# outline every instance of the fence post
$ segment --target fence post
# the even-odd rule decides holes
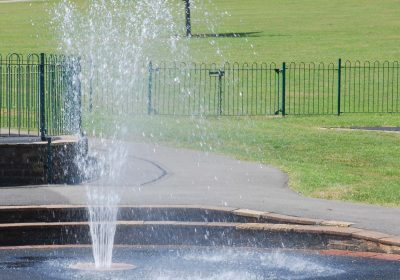
[[[282,67],[282,106],[281,113],[282,111],[282,116],[285,116],[286,114],[286,64],[287,63],[283,62]]]
[[[152,111],[152,92],[153,74],[153,66],[151,60],[148,67],[149,80],[148,81],[148,99],[147,103],[148,107],[148,115],[151,115]]]
[[[40,124],[40,136],[42,141],[46,141],[45,114],[45,54],[41,52],[40,56],[39,73],[39,88],[40,92],[39,93],[39,106]]]
[[[338,108],[337,115],[340,116],[341,112],[341,71],[342,66],[341,63],[341,59],[339,59],[338,62],[338,101],[337,99],[338,104]]]
[[[219,112],[219,116],[221,116],[223,112],[222,111],[222,81],[223,71],[221,70],[219,70],[218,76],[219,90],[218,95],[219,99],[218,97]]]

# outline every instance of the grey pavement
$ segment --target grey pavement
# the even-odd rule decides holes
[[[243,208],[311,218],[346,221],[355,223],[356,227],[383,232],[389,234],[400,235],[400,208],[391,208],[311,198],[302,196],[288,188],[288,175],[273,167],[257,163],[236,160],[225,156],[183,149],[170,148],[154,144],[147,144],[125,143],[127,155],[126,160],[120,169],[118,178],[97,180],[84,185],[70,186],[61,185],[49,186],[18,187],[0,188],[0,205],[38,205],[61,204],[84,204],[86,199],[85,187],[107,186],[119,193],[121,198],[120,205],[191,205],[224,206]],[[104,154],[103,148],[108,146],[91,139],[91,151],[100,154]]]

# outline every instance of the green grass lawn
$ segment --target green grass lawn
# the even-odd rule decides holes
[[[129,120],[127,138],[136,141],[153,141],[169,145],[210,151],[229,155],[237,158],[271,164],[289,173],[291,187],[302,194],[315,197],[346,200],[400,207],[400,134],[326,129],[324,127],[373,126],[400,126],[399,115],[345,115],[340,117],[328,116],[274,118],[270,117],[181,118],[175,117],[125,117]],[[193,34],[208,34],[212,25],[214,34],[242,33],[246,36],[194,37],[187,42],[193,61],[220,63],[224,61],[252,62],[313,61],[336,62],[339,57],[345,60],[400,60],[400,2],[396,0],[281,0],[226,0],[198,1],[198,7],[193,10]],[[49,23],[51,18],[47,10],[59,0],[5,4],[0,2],[0,54],[12,53],[53,52],[57,50],[57,37]],[[97,117],[98,126],[110,128],[113,121],[107,113],[105,118]],[[182,26],[182,35],[184,31],[184,19],[180,18]],[[85,0],[76,0],[81,7]],[[93,124],[87,124],[87,128],[90,132]],[[205,11],[211,14],[205,17]]]
[[[396,0],[303,0],[299,1],[287,0],[280,1],[274,0],[222,0],[204,1],[197,0],[197,8],[193,8],[193,34],[210,33],[210,25],[215,33],[250,33],[248,37],[192,38],[188,44],[194,61],[216,62],[229,61],[251,62],[256,61],[321,61],[336,62],[339,57],[352,60],[398,60],[400,56],[400,2]],[[0,4],[0,53],[19,52],[25,53],[34,52],[51,52],[57,50],[57,39],[49,23],[50,17],[47,10],[59,0],[52,1],[39,1],[27,3]],[[184,19],[176,18],[182,22],[182,35],[184,31]],[[86,2],[82,0],[74,0],[80,4]],[[205,17],[205,12],[210,14]]]
[[[313,197],[345,200],[400,207],[400,133],[354,131],[331,129],[324,129],[332,127],[367,126],[400,126],[400,118],[396,115],[352,115],[348,114],[340,117],[332,116],[308,117],[258,117],[184,118],[155,116],[151,118],[146,117],[128,118],[128,139],[141,142],[150,141],[175,146],[220,153],[242,159],[275,165],[290,175],[290,187],[302,194]],[[110,120],[101,120],[107,124]]]

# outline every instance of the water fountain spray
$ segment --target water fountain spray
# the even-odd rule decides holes
[[[175,57],[178,52],[182,56],[186,51],[178,47],[181,37],[176,35],[180,33],[173,15],[173,6],[169,1],[159,0],[137,1],[115,0],[90,0],[84,5],[80,6],[67,0],[62,2],[55,9],[55,20],[58,24],[58,30],[61,35],[61,51],[80,57],[81,65],[81,78],[83,97],[83,113],[86,117],[85,122],[91,128],[87,135],[100,138],[102,164],[101,177],[105,178],[96,186],[87,186],[87,201],[90,220],[90,231],[92,240],[95,265],[97,269],[112,268],[112,254],[119,200],[119,190],[115,183],[120,176],[120,172],[125,164],[126,154],[125,146],[122,140],[126,131],[128,119],[120,108],[125,105],[125,101],[129,98],[135,97],[135,92],[138,86],[134,77],[142,74],[150,60],[159,57],[167,59]]]

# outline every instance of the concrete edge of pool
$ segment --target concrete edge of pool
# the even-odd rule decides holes
[[[352,227],[352,223],[304,218],[273,213],[228,207],[219,207],[192,205],[170,205],[128,206],[120,206],[115,241],[116,246],[222,246],[288,249],[315,250],[324,254],[333,254],[374,258],[400,261],[400,237],[382,233]],[[42,205],[44,206],[0,207],[0,249],[14,249],[31,247],[62,246],[85,246],[90,244],[89,225],[87,221],[87,211],[85,206],[77,205]]]

